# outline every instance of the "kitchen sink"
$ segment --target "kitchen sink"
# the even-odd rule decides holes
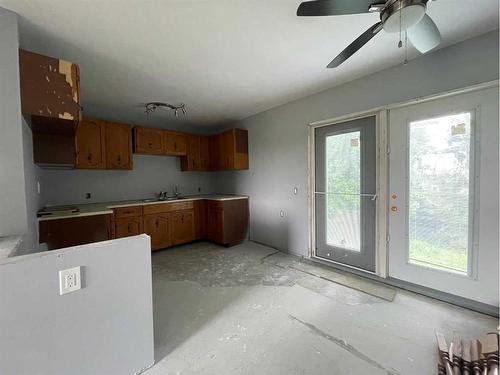
[[[186,197],[169,197],[165,199],[155,198],[146,199],[142,200],[143,203],[160,202],[164,202],[180,200],[187,199]]]

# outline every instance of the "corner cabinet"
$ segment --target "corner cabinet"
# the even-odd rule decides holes
[[[234,200],[214,201],[207,201],[207,231],[208,239],[219,244],[227,246],[232,246],[242,242],[247,236],[249,220],[249,203],[248,199],[232,199]]]

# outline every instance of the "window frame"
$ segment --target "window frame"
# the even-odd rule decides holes
[[[407,119],[406,124],[406,140],[405,151],[406,159],[405,163],[406,167],[405,186],[406,193],[405,220],[405,260],[407,265],[411,267],[425,268],[430,271],[451,274],[456,276],[477,279],[478,237],[478,213],[479,203],[480,143],[480,120],[479,122],[480,106],[472,108],[463,108],[441,113]],[[439,268],[435,266],[422,264],[412,263],[410,259],[409,237],[410,193],[410,129],[411,123],[461,114],[470,113],[470,139],[469,181],[468,235],[467,258],[467,272],[461,272],[457,270]]]

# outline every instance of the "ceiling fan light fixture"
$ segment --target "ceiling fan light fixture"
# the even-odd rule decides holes
[[[442,38],[439,30],[433,20],[426,14],[425,17],[416,25],[408,29],[408,37],[413,46],[421,53],[426,53],[435,48],[440,44]]]
[[[426,9],[425,2],[421,1],[403,0],[398,0],[393,5],[385,9],[381,16],[384,30],[389,33],[396,33],[407,30],[419,23],[425,15]]]

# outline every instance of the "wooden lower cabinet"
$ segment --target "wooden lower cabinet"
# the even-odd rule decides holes
[[[138,235],[143,233],[143,226],[142,217],[125,217],[123,218],[119,218],[115,219],[115,238],[119,238]]]
[[[172,245],[171,232],[171,217],[169,213],[159,214],[145,215],[143,218],[143,224],[144,232],[151,237],[151,250],[155,250],[162,249],[168,247]]]
[[[106,230],[110,239],[114,228],[114,238],[118,238],[138,235],[144,233],[151,237],[151,247],[152,251],[207,238],[221,245],[230,246],[237,244],[245,240],[247,234],[249,219],[249,206],[248,199],[240,199],[217,201],[200,199],[198,200],[123,207],[113,209],[114,215],[114,225]]]
[[[112,239],[112,219],[109,213],[104,215],[96,215],[79,217],[55,219],[51,220],[44,220],[39,222],[39,243],[45,243],[48,250],[56,249],[80,245]]]
[[[249,219],[249,204],[248,199],[237,199],[239,200],[216,201],[207,201],[207,229],[208,239],[221,245],[230,246],[240,243],[246,238],[247,234]]]
[[[193,202],[194,214],[194,220],[195,224],[194,235],[195,240],[199,240],[207,237],[207,205],[205,200],[198,200]]]
[[[176,211],[171,214],[172,220],[171,233],[172,231],[172,245],[176,245],[193,241],[195,238],[194,214],[193,210],[185,210],[181,211]]]

